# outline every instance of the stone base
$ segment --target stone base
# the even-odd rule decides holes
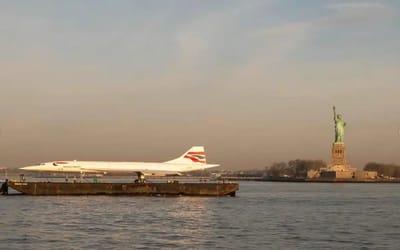
[[[311,170],[307,172],[307,178],[314,179],[312,178],[319,179],[317,178],[329,180],[342,179],[342,180],[351,179],[363,180],[368,179],[373,179],[377,178],[377,172],[373,171],[361,171],[348,165],[346,161],[346,148],[344,143],[332,143],[332,158],[331,165],[325,168],[320,168],[319,173]]]
[[[379,176],[378,175],[376,171],[356,171],[355,174],[355,178],[360,179],[375,179]]]
[[[332,165],[326,168],[326,171],[334,171],[338,172],[349,171],[357,171],[357,169],[355,168],[350,167],[352,166],[345,164],[347,165]]]
[[[337,178],[342,179],[346,179],[355,178],[354,171],[325,171],[320,173],[320,178],[336,179]]]
[[[344,168],[340,171],[336,171],[331,169],[332,168],[326,168],[326,169],[320,172],[320,178],[327,179],[373,179],[377,178],[377,172],[375,171],[361,171],[355,168]]]
[[[346,148],[344,143],[333,143],[332,148],[332,158],[331,165],[339,165],[343,166],[347,165],[346,158]]]
[[[307,173],[307,178],[319,178],[320,176],[320,170],[308,170]]]

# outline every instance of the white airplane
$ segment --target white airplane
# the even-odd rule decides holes
[[[192,171],[205,169],[219,166],[219,164],[207,164],[205,152],[203,146],[194,146],[178,158],[168,161],[160,163],[146,162],[112,162],[90,161],[58,161],[42,163],[40,165],[30,166],[19,168],[23,170],[34,171],[63,172],[66,173],[80,173],[81,175],[87,173],[99,173],[103,174],[110,173],[137,173],[139,182],[143,182],[145,176],[158,176],[179,175],[182,173]]]

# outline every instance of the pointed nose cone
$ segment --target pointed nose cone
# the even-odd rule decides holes
[[[28,166],[24,167],[18,169],[29,171],[37,171],[41,170],[41,167],[39,166]]]

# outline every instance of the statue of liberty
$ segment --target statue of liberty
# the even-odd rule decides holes
[[[346,125],[346,123],[342,120],[342,116],[340,114],[336,114],[336,110],[334,105],[333,107],[334,116],[335,128],[335,143],[344,143],[344,128]]]

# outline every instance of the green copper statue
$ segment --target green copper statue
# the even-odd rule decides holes
[[[336,110],[334,105],[333,107],[334,116],[335,126],[335,143],[344,143],[344,128],[346,125],[346,123],[342,120],[342,116],[340,114],[336,114]]]

